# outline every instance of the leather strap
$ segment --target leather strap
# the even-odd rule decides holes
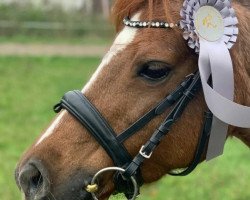
[[[142,147],[140,151],[127,168],[123,175],[123,176],[128,177],[130,177],[134,175],[144,161],[146,159],[150,158],[153,152],[163,138],[169,131],[173,123],[177,120],[178,120],[181,115],[189,102],[190,102],[201,87],[201,83],[199,73],[197,72],[190,85],[185,91],[180,99],[176,104],[172,110],[161,125],[154,133],[151,137],[149,141],[143,146]],[[190,173],[192,170],[188,172]],[[178,175],[180,174],[176,174],[174,175]]]
[[[116,135],[112,128],[109,125],[105,119],[94,106],[90,102],[80,91],[75,90],[66,93],[61,99],[60,103],[54,106],[54,110],[56,113],[60,112],[64,108],[71,114],[86,128],[97,141],[105,150],[111,158],[116,166],[118,166],[122,168],[132,161],[132,159],[130,155],[123,145],[116,139]],[[114,180],[117,192],[123,192],[128,198],[132,196],[134,191],[130,179],[125,179],[120,175],[116,173]],[[140,170],[138,170],[134,177],[140,187],[143,183],[143,179],[141,175]]]
[[[170,175],[175,176],[185,176],[191,173],[197,166],[200,163],[202,155],[203,154],[205,149],[210,135],[212,124],[213,115],[210,110],[209,112],[205,112],[204,117],[204,122],[202,131],[200,136],[199,139],[198,145],[195,153],[194,158],[191,164],[183,171],[177,173],[173,172],[169,172]]]
[[[106,151],[111,158],[116,166],[123,167],[127,163],[131,162],[132,159],[130,155],[123,145],[118,142],[116,138],[116,135],[113,130],[106,121],[105,119],[98,111],[80,91],[75,90],[66,93],[61,100],[59,104],[54,107],[55,112],[59,113],[61,109],[64,108],[83,124],[84,126],[92,135],[97,141]]]
[[[123,142],[132,136],[133,134],[141,129],[147,124],[154,118],[159,115],[160,115],[165,112],[167,108],[171,106],[178,100],[183,96],[183,92],[188,88],[191,83],[193,79],[194,74],[189,74],[184,81],[172,92],[155,107],[147,113],[142,117],[135,122],[127,129],[123,132],[121,133],[117,136],[117,140],[121,143]]]

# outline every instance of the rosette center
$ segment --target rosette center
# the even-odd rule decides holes
[[[223,36],[224,32],[224,27],[223,18],[219,11],[215,8],[211,6],[204,6],[200,8],[199,8],[196,13],[194,22],[196,31],[199,36],[208,41],[213,42],[218,40]]]

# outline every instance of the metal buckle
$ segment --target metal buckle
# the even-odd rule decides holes
[[[143,151],[145,146],[143,145],[140,150],[139,153],[140,155],[147,159],[149,159],[151,156],[153,152],[152,152],[148,155],[144,152]]]
[[[109,167],[105,168],[96,173],[93,178],[90,185],[89,185],[85,188],[86,190],[87,191],[91,193],[94,200],[98,200],[97,196],[95,195],[95,191],[96,193],[98,189],[97,180],[98,176],[99,176],[105,172],[110,171],[118,171],[122,173],[126,172],[125,171],[125,169],[118,167]],[[134,187],[134,192],[133,197],[129,200],[135,200],[137,198],[139,187],[138,189],[138,185],[136,179],[132,176],[131,175],[130,179]]]

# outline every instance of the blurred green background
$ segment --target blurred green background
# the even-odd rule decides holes
[[[54,4],[50,4],[50,0],[33,3],[27,0],[19,1],[7,1],[3,4],[0,0],[0,90],[1,94],[0,101],[0,200],[22,200],[21,195],[14,183],[14,169],[17,162],[22,153],[47,126],[55,115],[52,111],[52,107],[66,91],[74,89],[81,89],[100,62],[102,53],[91,52],[83,53],[91,47],[106,48],[111,42],[114,37],[114,31],[109,22],[105,7],[99,5],[100,1],[92,1],[91,6],[84,4],[66,6],[55,0]],[[194,200],[198,199],[211,200],[250,200],[250,161],[249,148],[236,139],[230,140],[226,144],[224,155],[213,161],[201,164],[192,174],[186,177],[165,177],[156,183],[143,187],[142,194],[139,199],[144,200]],[[28,46],[32,48],[36,44],[47,46],[53,45],[55,50],[45,55],[43,51],[37,51],[37,55],[31,55],[24,50]],[[81,47],[75,56],[70,51],[68,56],[67,52],[62,56],[57,50],[62,48],[62,44],[70,48]],[[22,54],[15,49],[19,44],[24,51]],[[121,196],[116,196],[111,199],[121,199]],[[4,54],[9,50],[8,55]],[[34,48],[39,50],[39,46]]]
[[[108,15],[111,5],[110,0],[76,0],[72,1],[62,0],[24,0],[20,1],[16,0],[0,0],[0,42],[19,42],[23,43],[38,42],[51,42],[90,43],[102,40],[110,40],[110,38],[113,34],[113,29],[111,25],[109,15]],[[105,2],[102,6],[101,2]],[[8,3],[2,3],[4,2],[10,2]]]

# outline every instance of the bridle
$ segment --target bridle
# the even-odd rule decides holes
[[[92,188],[86,190],[92,193],[94,199],[97,199],[94,193],[97,189],[96,180],[98,176],[106,171],[116,171],[113,180],[116,188],[116,192],[124,193],[128,199],[134,199],[139,193],[139,187],[143,185],[143,179],[141,175],[140,168],[145,160],[150,158],[155,149],[170,130],[171,126],[180,118],[184,110],[188,104],[195,96],[201,88],[201,82],[199,72],[194,72],[196,73],[188,75],[176,89],[168,95],[152,109],[141,117],[128,128],[120,134],[116,134],[109,124],[93,104],[79,90],[70,91],[66,93],[58,104],[54,106],[54,111],[57,113],[64,109],[65,109],[79,121],[88,131],[105,150],[113,161],[116,167],[106,168],[97,173],[94,177],[91,183]],[[141,148],[137,155],[133,158],[128,152],[123,144],[130,137],[135,134],[156,117],[163,114],[169,107],[173,107],[161,124],[155,131],[150,138]],[[192,172],[201,160],[202,155],[205,151],[211,128],[213,114],[209,111],[205,113],[203,127],[201,131],[197,148],[193,160],[188,167],[180,172],[171,172],[168,174],[175,176],[185,176]],[[124,25],[138,28],[151,27],[150,24],[142,22],[133,22],[128,19],[130,18],[124,18]],[[163,22],[154,22],[153,28],[172,28],[177,25],[170,26]]]
[[[105,119],[98,111],[95,107],[81,92],[76,90],[68,92],[63,96],[59,104],[55,105],[54,111],[58,113],[61,109],[65,109],[77,119],[91,134],[106,151],[113,161],[114,165],[125,170],[121,173],[115,173],[114,180],[117,192],[123,192],[130,199],[134,193],[134,187],[131,187],[130,177],[134,178],[139,186],[143,185],[143,180],[140,171],[140,167],[145,159],[149,159],[151,156],[154,150],[159,144],[163,137],[167,135],[171,127],[180,117],[187,105],[195,96],[201,87],[200,78],[198,71],[196,74],[192,74],[186,77],[182,83],[156,106],[130,126],[130,127],[120,134],[116,135]],[[167,109],[174,105],[174,106],[163,122],[161,124],[155,131],[146,144],[142,146],[138,154],[133,159],[124,146],[123,143],[125,141],[151,121],[154,118],[164,113]],[[206,147],[206,143],[209,136],[212,120],[212,115],[210,111],[205,112],[203,128],[199,140],[198,146],[192,163],[183,171],[179,173],[170,172],[170,175],[177,176],[184,176],[192,172],[201,160],[201,157]]]

